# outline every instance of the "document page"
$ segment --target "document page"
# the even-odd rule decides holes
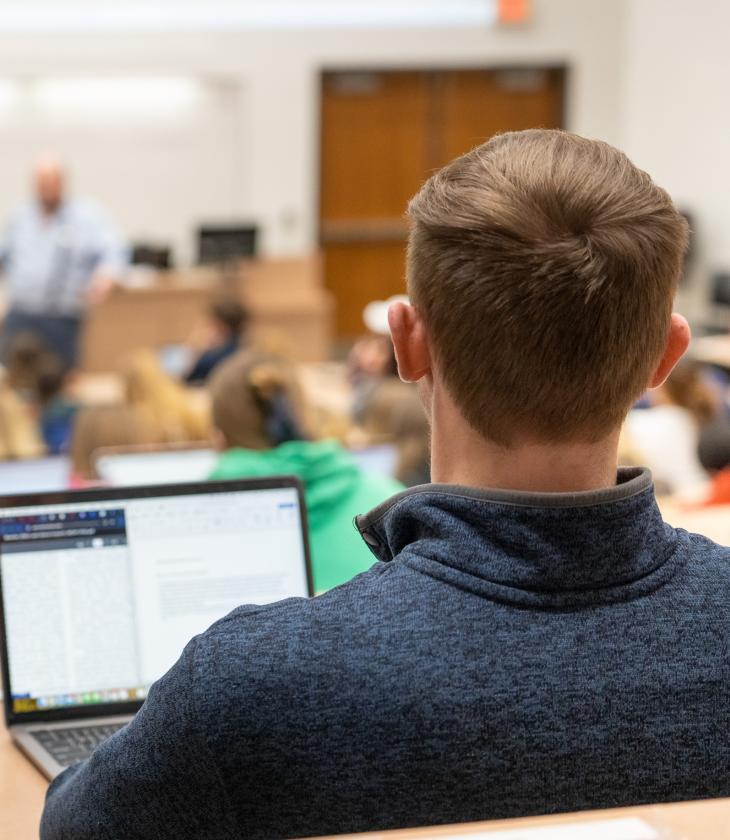
[[[127,505],[128,534],[136,609],[141,674],[145,684],[155,681],[175,663],[188,641],[241,604],[266,604],[289,596],[307,596],[307,580],[296,490],[285,489],[137,500]]]
[[[86,510],[78,512],[51,514],[44,513],[0,519],[3,596],[6,619],[9,666],[13,696],[19,700],[55,699],[64,695],[63,705],[73,705],[81,694],[136,685],[139,681],[130,573],[123,510]],[[19,703],[19,710],[33,710],[29,707]]]
[[[0,518],[0,556],[13,707],[19,713],[54,707],[142,699],[148,687],[173,665],[190,639],[241,604],[263,604],[293,596],[309,595],[298,496],[294,488],[256,491],[222,492],[122,500],[107,509],[95,503],[18,509],[15,516]]]

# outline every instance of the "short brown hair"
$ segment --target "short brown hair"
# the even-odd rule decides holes
[[[688,237],[688,226],[666,193],[619,151],[605,143],[558,131],[533,130],[499,135],[449,164],[429,179],[408,206],[412,224],[408,252],[408,293],[426,323],[435,363],[455,403],[472,426],[485,437],[508,447],[520,438],[548,442],[597,440],[619,425],[631,405],[646,386],[658,362],[667,337],[673,298]]]

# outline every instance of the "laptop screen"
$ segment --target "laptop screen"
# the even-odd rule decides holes
[[[398,465],[398,452],[396,446],[391,444],[382,444],[359,448],[353,448],[348,451],[360,470],[368,474],[393,477]]]
[[[55,456],[34,460],[7,461],[0,463],[0,494],[8,492],[19,493],[28,493],[44,491],[63,490],[68,488],[71,469],[69,459],[64,456]]]
[[[230,489],[224,483],[177,495],[172,487],[169,494],[120,498],[0,510],[0,572],[9,686],[9,712],[14,715],[143,700],[150,685],[175,663],[188,641],[241,603],[264,604],[288,597],[309,595],[309,579],[299,492],[293,481],[290,486],[261,489]]]
[[[95,468],[100,479],[114,486],[137,486],[161,483],[204,481],[212,472],[219,456],[213,449],[176,449],[146,452],[132,452],[108,454],[100,454],[95,460]]]

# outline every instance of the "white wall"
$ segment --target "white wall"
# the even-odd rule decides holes
[[[145,197],[134,179],[118,179],[104,201],[131,234],[130,221],[142,202],[154,201],[155,226],[150,213],[144,216],[150,237],[170,234],[170,220],[175,219],[176,241],[184,241],[203,210],[221,218],[252,217],[264,224],[263,248],[269,253],[288,254],[308,251],[316,241],[318,138],[318,72],[325,67],[485,66],[521,63],[565,63],[568,67],[567,127],[612,142],[620,141],[621,48],[623,35],[623,0],[534,0],[534,19],[528,26],[511,30],[482,28],[434,30],[283,31],[192,34],[51,34],[0,35],[0,78],[32,79],[45,76],[115,74],[188,75],[210,82],[238,85],[241,93],[225,107],[233,111],[230,126],[206,132],[196,157],[185,158],[189,166],[234,157],[229,179],[203,200],[168,188],[171,178],[196,178],[197,174],[179,170],[180,157],[159,155],[159,164],[166,168],[156,180],[150,176]],[[4,209],[22,187],[18,173],[26,173],[33,148],[7,140],[13,132],[0,126],[0,177],[14,188],[0,192],[0,210]],[[116,150],[100,140],[95,148],[88,137],[85,152],[74,160],[78,181],[89,192],[110,190],[102,181],[102,167],[114,165]],[[52,144],[54,133],[49,131],[44,146]]]
[[[730,51],[726,45],[730,28],[730,4],[713,0],[630,0],[626,21],[625,73],[622,93],[623,105],[623,147],[636,163],[644,168],[684,206],[696,215],[698,265],[695,273],[698,296],[687,302],[693,309],[700,308],[708,273],[717,268],[730,269],[730,107],[727,102],[730,79]]]
[[[4,218],[29,192],[28,169],[31,158],[50,150],[59,155],[70,173],[70,191],[92,197],[111,212],[115,223],[132,242],[173,242],[177,254],[187,258],[192,243],[195,220],[214,222],[226,218],[235,204],[234,175],[242,150],[236,142],[242,93],[240,86],[197,82],[186,79],[123,79],[95,81],[57,78],[50,82],[26,82],[17,87],[15,108],[0,108],[0,218]]]

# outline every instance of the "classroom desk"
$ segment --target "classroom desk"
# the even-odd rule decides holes
[[[13,744],[5,727],[0,725],[0,840],[30,840],[38,837],[38,827],[48,781],[22,754]]]
[[[339,840],[444,840],[448,838],[510,840],[728,840],[730,836],[730,798],[695,802],[645,806],[510,820],[484,822],[339,836]]]

